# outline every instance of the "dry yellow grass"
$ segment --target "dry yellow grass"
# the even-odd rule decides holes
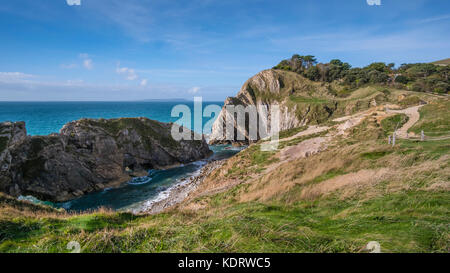
[[[349,196],[356,192],[362,188],[373,186],[377,183],[387,178],[387,174],[391,171],[387,168],[382,168],[374,170],[365,169],[355,172],[335,177],[314,185],[309,186],[303,189],[301,193],[300,198],[305,199],[315,199],[324,195],[335,192],[338,190],[342,190],[342,196]],[[347,192],[346,189],[349,191],[351,192]]]
[[[337,194],[342,198],[350,198],[359,195],[362,199],[373,198],[391,192],[400,192],[411,188],[429,191],[434,190],[449,190],[449,156],[445,155],[435,160],[424,160],[417,158],[418,154],[401,154],[395,153],[391,146],[374,141],[369,141],[350,145],[336,144],[327,150],[305,158],[297,158],[287,162],[279,161],[268,165],[266,171],[252,175],[246,182],[226,177],[228,168],[232,168],[239,159],[235,158],[230,159],[218,170],[205,180],[204,184],[199,188],[196,197],[208,195],[226,190],[242,183],[247,184],[246,188],[242,188],[236,198],[240,202],[282,200],[289,204],[305,199],[309,200],[318,198],[323,195]],[[186,209],[203,209],[208,207],[207,203],[192,203],[186,202]],[[362,159],[362,154],[387,153],[375,161]],[[412,185],[413,181],[422,181],[424,185]],[[382,186],[377,186],[380,182]],[[280,156],[279,152],[276,156]]]

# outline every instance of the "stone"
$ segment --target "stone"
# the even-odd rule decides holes
[[[171,124],[155,121],[145,118],[122,118],[118,119],[84,119],[68,123],[61,129],[59,134],[54,134],[46,136],[27,136],[24,122],[10,122],[0,123],[0,135],[2,142],[0,153],[0,191],[14,196],[23,195],[31,195],[41,200],[57,202],[67,201],[87,193],[108,187],[116,186],[128,181],[133,177],[139,175],[145,176],[148,169],[162,169],[203,159],[212,154],[205,140],[190,141],[186,140],[176,141],[171,137]]]
[[[315,84],[302,76],[292,72],[269,69],[260,72],[245,82],[236,96],[227,98],[222,109],[212,127],[212,132],[209,138],[209,144],[222,144],[239,143],[236,145],[248,145],[262,138],[258,133],[257,139],[250,139],[248,125],[244,128],[240,128],[236,123],[233,130],[242,132],[245,138],[244,141],[234,139],[230,140],[226,138],[226,125],[227,119],[231,118],[230,114],[226,111],[226,105],[232,105],[237,106],[241,104],[244,108],[251,105],[256,107],[258,117],[266,120],[266,116],[259,106],[265,106],[269,115],[267,118],[267,124],[271,124],[271,117],[270,115],[273,105],[278,105],[280,112],[279,129],[282,131],[303,126],[314,122],[319,123],[328,119],[337,108],[337,102],[333,101],[321,104],[313,103],[305,103],[300,106],[294,105],[290,102],[290,97],[295,95],[306,94],[312,89],[321,89],[321,92],[329,92],[324,90],[329,88],[315,86]]]

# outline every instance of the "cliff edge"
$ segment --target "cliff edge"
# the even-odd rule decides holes
[[[145,118],[121,118],[119,119],[83,119],[66,124],[59,133],[46,136],[27,136],[24,122],[8,122],[0,123],[0,190],[13,196],[26,195],[32,195],[42,200],[59,202],[69,200],[87,193],[123,183],[135,176],[145,176],[148,169],[159,169],[203,159],[211,154],[206,141],[176,141],[170,136],[171,124],[159,122]]]

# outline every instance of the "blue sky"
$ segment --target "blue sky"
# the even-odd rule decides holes
[[[321,63],[337,57],[356,66],[363,66],[375,61],[394,62],[398,64],[412,62],[427,62],[450,57],[450,0],[381,0],[381,5],[368,5],[367,0],[273,0],[126,0],[81,0],[81,5],[68,5],[65,0],[11,0],[0,3],[0,101],[129,100],[172,98],[189,98],[202,95],[204,100],[222,100],[237,93],[245,80],[263,69],[269,68],[295,53],[315,55]]]

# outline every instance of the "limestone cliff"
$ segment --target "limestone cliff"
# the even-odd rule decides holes
[[[171,124],[162,123],[145,118],[123,118],[106,120],[83,119],[66,124],[59,133],[46,136],[26,136],[25,122],[13,122],[0,123],[0,191],[16,196],[21,195],[32,195],[43,200],[56,201],[64,201],[72,199],[83,194],[128,181],[131,177],[145,175],[148,169],[154,169],[165,168],[173,165],[195,161],[209,156],[211,153],[205,141],[176,141],[170,136]]]
[[[328,116],[331,110],[330,109],[334,107],[333,103],[318,107],[311,105],[304,107],[300,107],[289,99],[297,93],[311,92],[314,90],[323,94],[327,95],[327,88],[312,82],[295,73],[271,69],[260,72],[245,82],[236,97],[230,97],[225,100],[224,107],[213,125],[212,132],[210,139],[211,144],[231,142],[225,140],[226,130],[225,122],[228,114],[225,110],[226,105],[240,105],[244,106],[251,105],[263,105],[267,107],[269,114],[273,105],[276,104],[280,106],[280,122],[279,127],[281,131],[301,126],[306,124],[316,119],[314,113],[317,114]],[[244,133],[247,139],[248,133],[248,128],[234,128]],[[220,134],[219,126],[224,126],[223,134]],[[313,114],[310,107],[316,107]],[[260,108],[257,115],[261,115]],[[270,115],[268,119],[268,124],[270,124]]]
[[[228,105],[241,105],[245,107],[249,105],[262,105],[267,107],[269,113],[274,105],[278,105],[280,109],[279,129],[282,131],[298,127],[309,124],[317,124],[325,122],[336,116],[350,114],[366,109],[372,105],[386,100],[389,94],[376,90],[369,94],[365,94],[360,98],[356,97],[358,92],[354,92],[346,97],[338,97],[335,91],[342,87],[335,84],[323,82],[313,82],[296,73],[282,70],[270,69],[258,73],[245,82],[241,89],[235,97],[230,97],[225,100],[224,106],[212,128],[212,132],[209,139],[211,144],[238,142],[235,138],[232,141],[226,140],[226,121],[231,119],[231,115],[224,109]],[[234,123],[234,130],[242,132],[246,138],[244,145],[250,142],[248,136],[248,123],[244,129]],[[267,122],[269,125],[272,117],[269,115]],[[261,116],[262,112],[258,110],[258,115]],[[223,128],[222,132],[219,127]]]

